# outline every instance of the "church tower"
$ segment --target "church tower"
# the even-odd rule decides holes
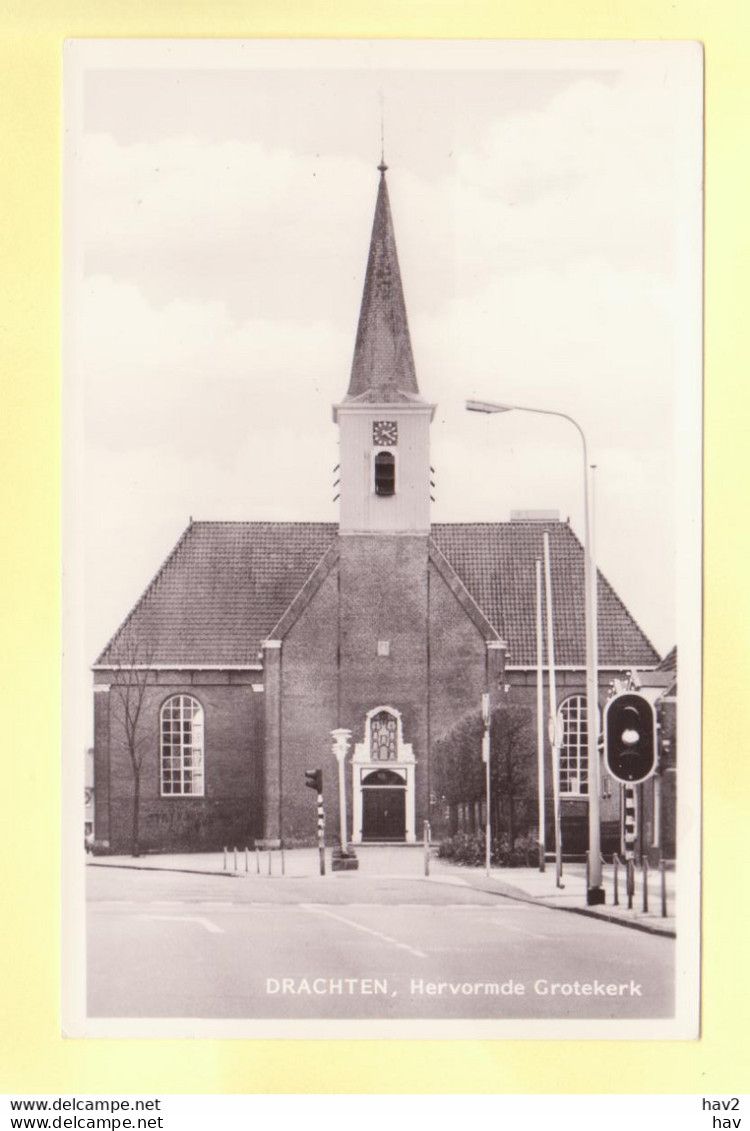
[[[428,799],[429,552],[430,502],[429,430],[435,407],[423,401],[417,384],[385,175],[387,166],[382,164],[350,381],[345,399],[333,408],[340,435],[339,610],[339,723],[352,731],[354,747],[351,761],[352,839],[355,844],[365,841],[415,841],[419,821],[426,815]]]
[[[334,406],[334,418],[340,429],[340,533],[429,533],[430,490],[429,429],[435,407],[424,402],[417,385],[385,174],[387,167],[381,163],[379,186],[351,374],[347,395],[342,403]]]

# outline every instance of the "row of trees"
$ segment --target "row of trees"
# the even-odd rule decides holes
[[[532,710],[518,706],[502,706],[493,710],[490,721],[490,819],[493,839],[507,843],[511,851],[519,838],[525,837],[537,827],[536,734],[535,718]],[[434,747],[434,790],[443,805],[450,809],[454,826],[458,807],[483,803],[486,796],[486,767],[481,758],[482,738],[484,727],[481,713],[477,711],[463,717]]]

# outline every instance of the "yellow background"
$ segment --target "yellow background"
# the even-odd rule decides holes
[[[3,888],[0,943],[0,1093],[214,1092],[726,1092],[750,1091],[747,1064],[749,935],[747,818],[750,589],[745,418],[750,406],[748,232],[744,217],[750,208],[747,74],[750,63],[747,0],[461,0],[261,0],[0,0],[0,290],[1,584],[3,738],[0,867]],[[61,66],[64,37],[188,36],[698,39],[706,45],[706,227],[705,556],[704,873],[703,1036],[690,1043],[465,1042],[318,1042],[62,1040],[59,1021],[60,885],[60,407]]]

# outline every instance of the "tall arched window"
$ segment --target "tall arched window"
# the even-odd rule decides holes
[[[204,796],[204,712],[199,702],[190,695],[174,695],[162,705],[160,722],[161,738],[161,793],[165,796]]]
[[[390,452],[380,450],[375,457],[375,493],[380,496],[393,496],[395,492],[395,456]]]
[[[587,704],[585,696],[571,696],[562,702],[559,709],[559,717],[562,724],[562,743],[560,751],[560,794],[584,795],[588,794],[588,739]]]

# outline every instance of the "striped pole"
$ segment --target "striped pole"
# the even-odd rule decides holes
[[[637,838],[638,812],[636,787],[628,784],[623,784],[624,831],[624,847],[627,871],[627,883],[628,909],[632,909],[635,884],[635,846]]]
[[[320,863],[320,873],[322,877],[326,874],[325,863],[324,833],[325,827],[325,819],[323,801],[323,795],[320,791],[317,795],[317,818],[318,840]]]

